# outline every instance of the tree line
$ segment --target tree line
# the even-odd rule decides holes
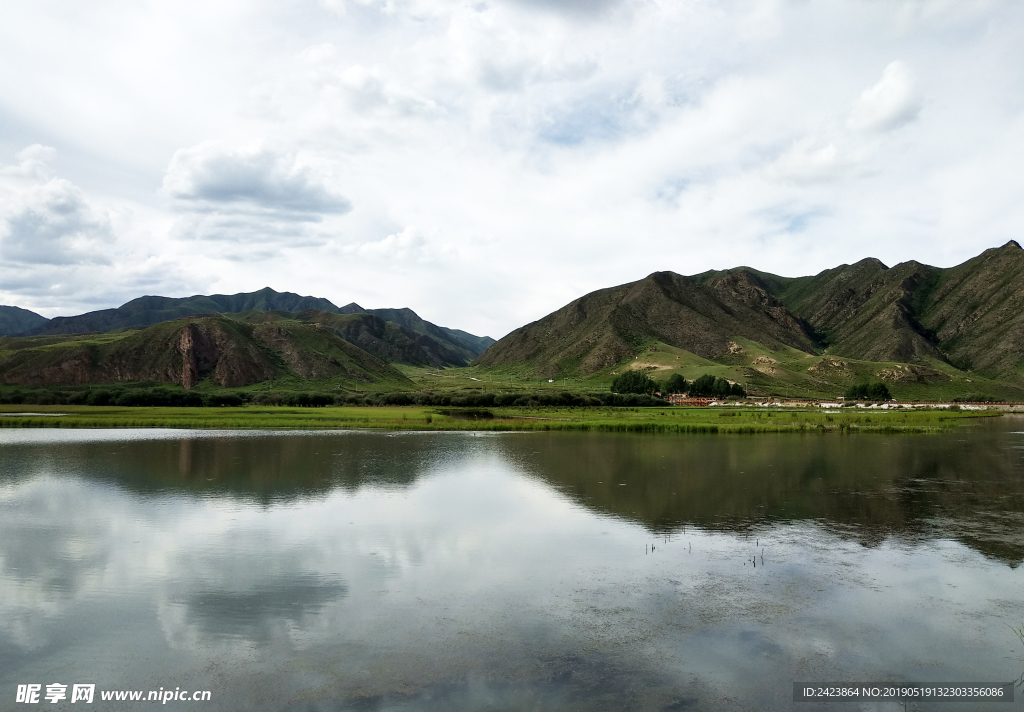
[[[616,393],[651,394],[658,392],[665,394],[687,394],[691,397],[710,397],[723,398],[732,396],[745,397],[747,391],[738,383],[731,383],[726,379],[705,374],[690,382],[678,374],[674,374],[662,383],[652,379],[645,371],[629,370],[614,379],[611,385],[611,392]]]
[[[852,386],[847,389],[844,394],[845,400],[885,401],[892,400],[892,396],[886,384],[879,382],[871,384],[864,383]]]

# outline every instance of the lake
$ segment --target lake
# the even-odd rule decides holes
[[[795,702],[794,681],[1011,682],[1024,675],[1024,642],[1012,631],[1024,621],[1024,418],[1003,416],[942,435],[640,435],[521,433],[224,432],[148,430],[0,430],[0,709],[32,709],[15,701],[19,685],[39,684],[40,706],[71,710],[72,684],[95,684],[95,709],[135,709],[131,702],[102,702],[102,690],[210,691],[209,701],[168,701],[165,709],[242,710],[903,710],[897,702]],[[1015,702],[919,703],[919,709],[1010,710],[1023,707],[1019,685]],[[44,697],[51,683],[67,684],[66,698],[50,705]]]

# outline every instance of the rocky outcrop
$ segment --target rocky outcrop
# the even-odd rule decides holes
[[[875,375],[881,380],[891,382],[913,382],[930,383],[951,381],[951,376],[935,369],[915,365],[899,364],[892,367],[883,369]]]
[[[203,371],[208,371],[212,366],[216,367],[217,355],[209,340],[196,324],[190,323],[182,327],[178,345],[178,349],[182,357],[180,381],[183,388],[190,389],[200,381]]]

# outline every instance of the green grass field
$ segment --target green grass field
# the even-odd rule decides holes
[[[936,360],[913,366],[916,373],[897,363],[864,361],[827,354],[817,356],[788,348],[772,351],[754,342],[736,336],[733,342],[736,351],[713,361],[660,342],[649,342],[633,359],[585,376],[541,377],[528,366],[510,367],[472,367],[439,369],[397,366],[419,389],[437,391],[464,391],[468,390],[533,392],[566,391],[573,393],[588,393],[608,390],[614,377],[628,369],[642,370],[658,381],[665,381],[675,373],[690,381],[707,374],[740,383],[752,394],[771,395],[792,398],[835,398],[841,396],[848,386],[884,380],[895,398],[904,401],[995,400],[1024,401],[1024,386],[1017,383],[991,379],[977,373],[960,371],[948,364]]]
[[[946,431],[979,417],[998,416],[998,412],[900,411],[859,411],[834,413],[817,410],[725,407],[719,408],[603,408],[503,408],[469,409],[421,407],[340,407],[306,408],[245,406],[220,408],[108,407],[84,406],[0,406],[0,427],[258,429],[340,429],[502,431],[558,430],[624,432],[767,433],[799,432],[840,433],[925,433]]]

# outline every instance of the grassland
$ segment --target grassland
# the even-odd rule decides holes
[[[964,400],[1024,401],[1024,388],[1020,384],[991,379],[972,372],[964,372],[938,360],[912,365],[890,362],[863,361],[829,354],[814,355],[790,348],[771,350],[755,342],[737,337],[733,341],[734,352],[712,361],[661,342],[650,342],[633,358],[585,376],[550,378],[540,377],[528,366],[474,366],[463,368],[435,369],[397,366],[419,389],[448,391],[474,389],[490,391],[568,392],[581,393],[607,390],[616,375],[627,369],[643,370],[656,380],[663,381],[677,373],[690,382],[706,373],[740,383],[752,394],[811,399],[840,397],[850,385],[883,381],[898,400],[927,402]]]
[[[253,406],[213,408],[58,406],[0,406],[0,427],[254,429],[358,429],[444,431],[583,431],[676,433],[930,433],[948,431],[975,418],[997,415],[987,412],[913,411],[827,412],[816,409],[781,409],[732,407],[710,408],[557,408],[503,408],[469,409],[421,407],[342,407],[302,408]]]

